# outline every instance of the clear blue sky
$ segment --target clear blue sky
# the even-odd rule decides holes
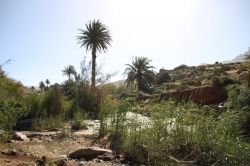
[[[76,37],[79,34],[77,29],[85,27],[85,23],[94,19],[99,19],[110,28],[113,39],[112,47],[106,53],[98,54],[98,63],[105,63],[103,68],[105,72],[119,72],[112,80],[121,79],[126,63],[131,63],[133,56],[145,56],[152,60],[152,64],[158,69],[162,68],[171,69],[181,64],[194,65],[198,65],[202,63],[211,63],[231,59],[247,50],[250,45],[250,0],[0,0],[0,64],[11,57],[15,61],[3,67],[10,77],[21,81],[25,85],[31,85],[38,86],[39,82],[48,78],[53,83],[57,82],[61,83],[67,78],[63,76],[61,71],[65,66],[70,64],[75,66],[79,72],[80,63],[84,56],[90,57],[90,52],[86,52],[77,42]]]

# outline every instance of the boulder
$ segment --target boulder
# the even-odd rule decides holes
[[[0,137],[4,135],[5,133],[5,131],[4,130],[0,130]]]
[[[24,134],[20,132],[13,132],[13,138],[14,140],[25,141],[30,141],[30,139]]]
[[[1,154],[11,156],[16,156],[18,153],[19,152],[15,149],[5,149],[1,151]]]
[[[79,159],[84,158],[86,160],[91,160],[97,158],[102,155],[106,154],[109,155],[107,154],[112,154],[112,150],[100,148],[98,147],[85,147],[87,148],[82,148],[73,152],[71,152],[68,156],[69,158],[74,159]]]
[[[31,130],[34,123],[38,122],[40,119],[36,118],[31,118],[33,119],[28,119],[16,122],[16,125],[14,126],[14,130]]]

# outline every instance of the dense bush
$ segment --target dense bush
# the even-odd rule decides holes
[[[7,78],[7,76],[2,73],[0,76],[0,100],[4,100],[10,98],[15,98],[17,100],[22,100],[23,96],[24,98],[25,90],[23,86],[20,82],[17,82],[9,78]]]
[[[83,113],[85,112],[78,110],[80,111],[75,111],[74,114],[73,120],[71,126],[72,129],[75,130],[79,130],[86,129],[87,127],[85,122],[83,121],[87,119],[87,115],[85,114]]]
[[[13,126],[14,126],[16,121],[22,117],[26,112],[27,109],[25,104],[20,102],[18,102],[14,99],[6,99],[8,100],[0,101],[0,129],[8,130],[12,130]]]
[[[79,107],[83,110],[85,110],[87,114],[91,117],[95,119],[98,118],[101,107],[101,103],[102,101],[103,95],[102,91],[97,88],[93,91],[94,90],[91,90],[90,86],[85,84],[81,84],[83,85],[78,86],[76,94],[76,102]]]
[[[230,78],[225,76],[218,76],[220,77],[215,76],[213,77],[212,77],[210,82],[211,86],[216,87],[224,87],[231,84],[235,84],[236,82]]]
[[[170,81],[171,79],[171,78],[167,70],[165,70],[161,69],[159,73],[157,74],[155,82],[157,85],[161,85],[162,84]]]
[[[245,137],[250,137],[250,88],[249,88],[245,86],[231,86],[229,89],[229,95],[226,105],[227,103],[228,110],[242,115],[242,118],[238,121],[238,125],[241,126],[241,134]]]
[[[15,122],[27,113],[27,107],[24,101],[24,98],[25,90],[21,83],[15,81],[7,77],[2,69],[0,67],[0,129],[9,130],[11,130],[14,125],[15,125]]]
[[[150,124],[147,123],[141,124],[136,120],[127,122],[126,113],[131,108],[127,106],[122,108],[118,105],[113,108],[108,104],[113,111],[106,109],[106,119],[101,119],[108,130],[115,139],[115,146],[111,146],[116,150],[124,152],[127,159],[140,164],[157,165],[166,165],[166,163],[177,165],[176,161],[191,161],[197,165],[211,165],[215,164],[222,165],[244,165],[248,164],[250,156],[249,152],[250,148],[249,144],[242,139],[239,134],[241,129],[239,121],[245,117],[241,114],[232,112],[228,112],[218,115],[216,111],[210,108],[203,108],[189,103],[185,104],[178,104],[169,100],[168,102],[152,105],[152,112]]]
[[[45,113],[46,113],[44,105],[44,102],[45,94],[34,94],[36,93],[32,94],[31,95],[26,97],[26,105],[28,105],[29,106],[28,113],[24,118],[38,118],[45,117]]]

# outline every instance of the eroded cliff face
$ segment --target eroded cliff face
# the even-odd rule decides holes
[[[188,101],[186,100],[192,101],[196,103],[204,105],[211,104],[218,104],[225,101],[227,98],[228,97],[227,92],[225,89],[217,87],[207,86],[202,86],[204,87],[199,87],[191,89],[178,91],[166,92],[161,94],[161,99],[169,99],[171,98],[180,101]]]

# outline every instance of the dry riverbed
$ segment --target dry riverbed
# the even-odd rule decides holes
[[[122,155],[116,155],[110,150],[105,148],[105,144],[99,144],[98,138],[97,140],[99,123],[98,121],[88,121],[88,126],[86,130],[72,131],[66,129],[67,133],[68,134],[64,134],[65,130],[59,131],[38,132],[28,131],[19,131],[13,134],[17,134],[14,141],[13,139],[8,143],[0,145],[0,166],[11,166],[44,165],[54,165],[71,166],[86,165],[109,166],[113,165],[114,166],[126,165]],[[19,135],[22,138],[18,138]]]

